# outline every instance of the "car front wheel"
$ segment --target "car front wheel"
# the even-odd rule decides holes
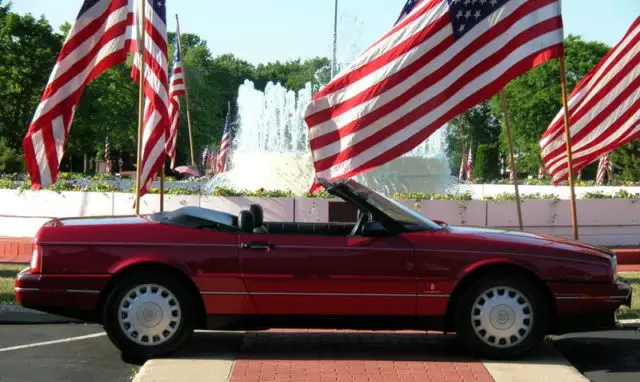
[[[545,336],[548,325],[548,308],[542,295],[532,282],[525,278],[519,278],[499,276],[490,276],[476,281],[466,290],[461,300],[456,313],[456,328],[459,339],[472,351],[486,357],[494,359],[514,359],[524,356],[540,343]]]
[[[187,289],[171,275],[159,273],[134,274],[119,282],[108,297],[103,315],[103,321],[105,329],[110,339],[124,354],[133,357],[146,359],[170,354],[183,345],[189,338],[193,332],[195,326],[193,298]]]

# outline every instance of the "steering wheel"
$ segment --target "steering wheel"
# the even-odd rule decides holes
[[[358,219],[355,225],[350,233],[350,236],[356,236],[361,235],[364,225],[368,220],[368,213],[361,211],[363,210],[358,210]]]

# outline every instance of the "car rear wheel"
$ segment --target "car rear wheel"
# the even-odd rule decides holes
[[[189,339],[195,327],[195,305],[193,297],[187,288],[178,281],[172,275],[156,272],[148,274],[140,273],[131,275],[119,282],[107,298],[103,316],[104,327],[111,341],[125,354],[132,357],[146,359],[170,354],[179,348]]]
[[[542,295],[535,285],[526,278],[520,278],[500,276],[492,276],[483,278],[472,283],[461,298],[456,314],[456,329],[458,337],[464,345],[472,351],[486,357],[496,359],[512,359],[524,356],[540,343],[546,334],[549,314],[547,305]]]

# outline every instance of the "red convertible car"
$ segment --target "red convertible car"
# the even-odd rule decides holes
[[[195,329],[260,330],[271,328],[320,328],[437,330],[455,333],[468,349],[489,358],[518,358],[540,343],[544,335],[614,327],[616,309],[631,302],[631,289],[616,277],[616,255],[605,249],[563,239],[496,229],[464,228],[433,222],[351,180],[323,184],[327,190],[358,209],[358,220],[351,224],[274,222],[264,222],[261,208],[254,204],[236,215],[195,207],[144,216],[58,219],[45,224],[34,239],[32,264],[16,277],[16,299],[26,307],[102,324],[114,344],[124,353],[145,358],[171,353],[184,344]]]

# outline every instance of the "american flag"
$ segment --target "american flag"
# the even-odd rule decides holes
[[[635,139],[640,135],[640,16],[635,21],[624,37],[578,84],[570,96],[568,100],[572,156],[574,172],[577,173],[603,155]],[[542,156],[544,164],[556,185],[568,178],[568,166],[564,125],[564,107],[553,121],[541,139]]]
[[[462,154],[461,162],[459,172],[459,180],[464,180],[466,174],[466,170],[468,161],[467,160],[467,156],[464,154]]]
[[[608,176],[609,180],[611,181],[613,177],[613,165],[611,161],[611,154],[603,155],[600,159],[597,172],[596,183],[601,186],[605,181],[605,177]]]
[[[467,181],[472,181],[473,179],[474,155],[473,157],[472,145],[471,147],[470,145],[469,153],[467,157],[466,170],[466,177]]]
[[[168,137],[170,121],[169,116],[167,41],[166,14],[166,0],[145,0],[146,4],[145,11],[145,71],[145,82],[144,91],[145,97],[142,148],[141,187],[140,192],[141,196],[147,193],[151,183],[160,171],[164,165],[165,143]],[[135,53],[132,76],[136,81],[140,80],[141,57],[138,51],[138,43],[141,39],[142,33],[140,20],[136,20],[137,36],[132,48]]]
[[[132,2],[128,0],[85,0],[81,9],[66,39],[23,142],[25,162],[31,178],[33,189],[40,189],[56,182],[58,177],[59,167],[65,151],[65,147],[78,103],[85,87],[93,80],[106,70],[127,59],[132,32],[131,27],[134,18]]]
[[[539,180],[543,180],[546,176],[546,168],[545,170],[544,166],[540,166],[539,169],[538,174],[538,178]]]
[[[367,50],[331,82],[315,95],[305,114],[317,178],[332,180],[350,177],[375,168],[406,153],[418,145],[454,117],[495,94],[514,78],[540,64],[563,54],[563,33],[560,0],[422,0],[383,37]]]
[[[217,159],[217,166],[216,173],[223,173],[226,169],[227,161],[229,153],[231,146],[231,125],[230,106],[225,119],[225,124],[219,152]]]
[[[169,109],[170,125],[169,136],[166,145],[166,152],[171,160],[171,168],[175,169],[176,149],[178,130],[180,123],[180,97],[186,93],[185,88],[182,60],[182,55],[180,51],[180,45],[176,37],[174,60],[169,89],[169,96],[170,102]]]
[[[110,174],[112,171],[110,156],[110,145],[108,135],[106,138],[104,151],[104,155],[105,173]]]
[[[209,153],[209,148],[205,148],[202,154],[202,166],[206,168],[208,163]]]

